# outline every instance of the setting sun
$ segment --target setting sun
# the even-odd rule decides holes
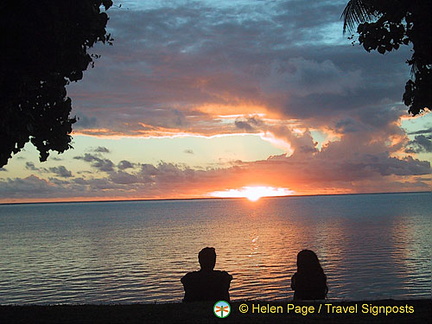
[[[239,189],[228,189],[224,191],[216,191],[209,194],[214,197],[223,198],[246,198],[251,201],[256,201],[263,197],[271,197],[292,195],[294,192],[286,188],[279,188],[264,186],[246,186]]]

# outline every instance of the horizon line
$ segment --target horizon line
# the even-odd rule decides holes
[[[85,203],[112,202],[129,202],[152,201],[174,201],[197,200],[247,200],[247,197],[193,197],[189,198],[150,198],[112,199],[90,200],[70,200],[48,201],[38,201],[16,202],[0,202],[0,206],[5,205],[20,205],[27,204],[25,205],[36,204],[42,204]],[[264,196],[259,199],[265,199],[288,198],[309,197],[332,196],[366,195],[400,194],[405,194],[432,193],[432,190],[426,191],[410,191],[388,192],[371,192],[349,193],[342,193],[320,194],[298,194],[279,196]]]

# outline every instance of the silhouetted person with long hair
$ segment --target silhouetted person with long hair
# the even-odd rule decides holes
[[[221,300],[230,301],[229,293],[229,289],[232,276],[225,271],[214,270],[216,259],[216,253],[214,248],[207,247],[199,251],[198,258],[201,270],[187,273],[181,280],[185,291],[184,302],[203,301],[213,301],[215,302]]]
[[[294,291],[294,300],[318,300],[325,299],[328,291],[327,283],[327,279],[321,266],[317,256],[312,250],[301,250],[297,256],[297,272],[291,277],[291,287]]]

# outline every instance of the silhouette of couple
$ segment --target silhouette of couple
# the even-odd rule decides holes
[[[214,248],[206,247],[199,252],[198,257],[201,270],[187,273],[181,280],[185,291],[183,302],[206,301],[211,301],[215,302],[221,300],[230,301],[229,290],[232,277],[228,272],[215,270],[214,269],[216,262],[216,253]],[[316,254],[310,250],[301,250],[297,256],[297,272],[291,277],[291,287],[294,291],[294,300],[316,300],[325,299],[328,291],[326,277]]]

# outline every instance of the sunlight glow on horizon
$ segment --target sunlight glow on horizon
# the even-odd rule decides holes
[[[294,194],[294,191],[286,188],[278,188],[267,186],[245,186],[239,189],[228,189],[224,191],[217,191],[210,193],[211,196],[219,198],[246,198],[251,201],[256,201],[263,197],[277,197],[290,195]]]

